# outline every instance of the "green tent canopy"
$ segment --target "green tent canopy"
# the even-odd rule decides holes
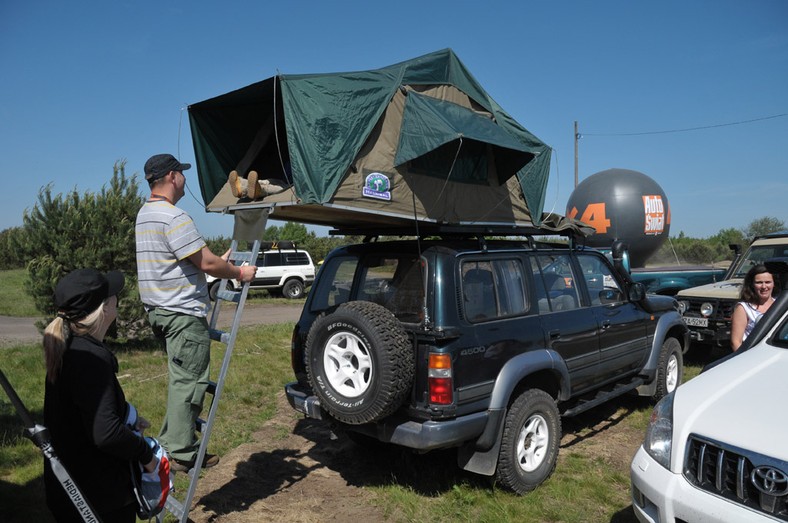
[[[268,208],[273,219],[332,226],[338,228],[404,226],[414,223],[537,226],[554,227],[552,218],[543,223],[542,214],[549,171],[551,149],[508,115],[483,89],[449,48],[376,70],[327,74],[279,75],[188,107],[201,193],[209,212],[231,212],[251,208]],[[245,178],[252,169],[262,178],[287,189],[254,201],[234,197],[226,180],[233,169]]]

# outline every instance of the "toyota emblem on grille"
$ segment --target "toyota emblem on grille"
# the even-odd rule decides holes
[[[761,466],[754,469],[751,474],[751,482],[760,492],[772,496],[782,496],[788,493],[788,475],[780,470],[770,466]]]

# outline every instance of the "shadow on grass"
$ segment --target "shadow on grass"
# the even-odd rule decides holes
[[[17,485],[0,479],[0,521],[7,523],[20,523],[39,522],[46,523],[55,521],[47,508],[44,496],[43,474],[23,485]]]
[[[638,519],[635,515],[632,505],[630,505],[625,508],[620,510],[614,514],[609,523],[638,523]]]
[[[456,465],[456,450],[435,451],[424,454],[417,454],[407,449],[370,440],[370,445],[359,445],[343,434],[334,440],[325,422],[303,419],[296,423],[292,433],[315,443],[306,450],[288,448],[256,453],[237,465],[233,479],[216,490],[200,498],[199,503],[218,517],[230,513],[246,511],[255,503],[287,490],[306,479],[313,471],[324,468],[334,471],[350,486],[361,487],[400,485],[422,496],[437,497],[451,490],[459,484],[489,488],[490,483],[488,479],[464,471]],[[312,497],[331,496],[332,486],[322,485],[318,487],[309,486]]]

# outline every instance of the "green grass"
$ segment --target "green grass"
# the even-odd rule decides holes
[[[446,521],[505,522],[511,521],[564,522],[633,521],[630,510],[628,469],[599,457],[587,456],[571,447],[561,450],[558,467],[550,480],[533,492],[521,497],[498,488],[488,479],[458,470],[451,450],[406,457],[410,463],[391,465],[391,481],[367,487],[375,494],[375,501],[394,522]],[[210,445],[211,451],[222,455],[251,439],[251,435],[275,412],[275,396],[291,378],[289,347],[292,323],[243,329],[239,332]],[[4,394],[0,397],[0,521],[51,521],[43,501],[41,454],[36,447],[21,435],[22,425]],[[155,435],[164,414],[166,393],[166,364],[164,354],[158,346],[132,351],[118,351],[120,381],[128,398],[153,425],[149,433]],[[2,369],[37,421],[42,422],[44,371],[40,349],[34,346],[3,348]],[[640,433],[644,431],[651,409],[649,402],[632,399],[624,409],[611,408],[611,412],[626,411],[621,422]],[[215,376],[221,367],[224,345],[213,343],[212,370]],[[189,487],[184,475],[176,475],[176,487],[182,494]],[[696,375],[699,367],[687,367],[687,377]],[[588,437],[606,438],[602,431]],[[576,433],[586,437],[582,429]]]
[[[39,317],[40,313],[36,309],[32,297],[24,290],[24,281],[27,277],[26,269],[0,270],[0,315],[20,317]]]
[[[221,455],[251,439],[250,435],[273,415],[275,407],[275,396],[292,377],[290,366],[290,338],[293,324],[283,324],[241,329],[237,339],[211,439],[210,451]],[[43,501],[43,459],[37,447],[22,436],[23,425],[3,392],[0,396],[0,521],[52,521]],[[127,398],[153,424],[148,434],[157,435],[166,406],[167,373],[165,353],[158,346],[132,351],[116,350],[120,369],[118,376]],[[1,368],[36,421],[43,424],[44,367],[40,348],[33,346],[3,348]],[[212,349],[212,374],[218,375],[224,354],[224,344],[214,343]],[[185,474],[176,475],[176,488],[182,493],[189,487]],[[207,415],[207,403],[203,412]]]

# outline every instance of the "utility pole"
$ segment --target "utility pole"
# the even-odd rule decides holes
[[[576,188],[578,185],[578,144],[580,136],[578,129],[578,122],[574,120],[574,187]]]

